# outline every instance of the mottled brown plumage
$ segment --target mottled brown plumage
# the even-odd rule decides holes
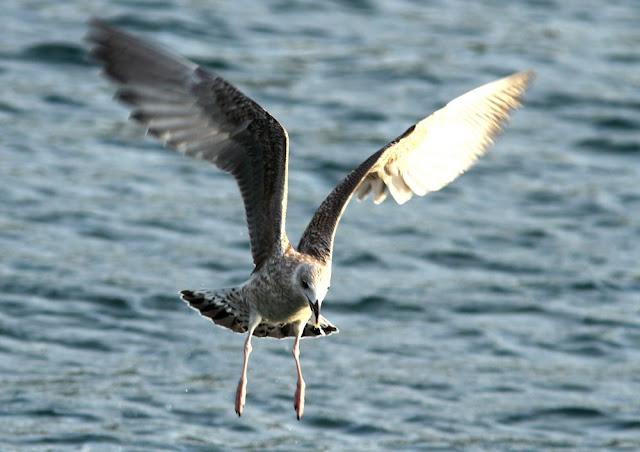
[[[532,73],[523,72],[486,84],[455,99],[446,106],[417,123],[396,139],[373,154],[340,182],[319,207],[302,236],[297,250],[290,245],[285,232],[287,193],[288,138],[285,129],[261,107],[219,76],[99,20],[92,20],[88,39],[93,44],[92,54],[102,64],[105,73],[118,85],[117,98],[132,107],[131,118],[146,126],[149,134],[158,137],[168,146],[186,155],[208,161],[235,177],[244,201],[253,258],[255,266],[248,280],[239,287],[217,290],[184,290],[180,295],[190,306],[218,325],[239,333],[246,333],[242,374],[236,391],[235,410],[241,416],[245,403],[248,359],[251,352],[251,336],[294,337],[293,353],[298,377],[294,405],[298,419],[303,415],[305,387],[299,360],[300,337],[319,337],[337,332],[337,328],[319,314],[330,284],[332,248],[338,223],[353,194],[361,198],[371,193],[376,204],[382,202],[388,191],[400,205],[416,194],[422,196],[443,187],[467,169],[486,151],[514,108],[518,106]]]
[[[118,83],[117,98],[133,108],[131,118],[146,126],[150,135],[158,137],[168,146],[188,156],[208,161],[235,177],[244,200],[254,263],[258,269],[272,253],[281,253],[288,244],[285,231],[287,188],[288,137],[284,128],[267,112],[222,78],[170,53],[98,20],[93,20],[88,38],[93,44],[92,54],[103,66],[105,74]]]

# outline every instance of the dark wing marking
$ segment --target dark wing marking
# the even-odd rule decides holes
[[[295,337],[295,324],[291,323],[274,324],[263,322],[262,321],[254,331],[253,335],[259,337],[270,337],[279,339],[289,337]],[[320,316],[318,328],[309,321],[304,327],[302,337],[318,337],[327,336],[339,332],[338,328],[325,318]]]
[[[333,242],[337,226],[343,212],[354,193],[361,199],[371,193],[376,204],[385,200],[388,189],[398,204],[408,201],[414,193],[421,196],[444,187],[473,165],[478,158],[486,152],[508,118],[510,112],[519,106],[523,94],[533,76],[533,72],[520,72],[481,86],[457,98],[408,129],[405,133],[371,156],[337,185],[317,210],[302,236],[298,249],[326,262],[331,259]]]
[[[272,116],[230,84],[215,74],[129,34],[98,20],[91,20],[88,39],[93,45],[92,54],[103,66],[105,74],[118,84],[117,98],[132,107],[131,117],[146,126],[149,134],[158,137],[168,146],[186,155],[208,161],[234,176],[238,184],[244,201],[254,263],[257,269],[274,252],[283,252],[288,243],[285,231],[287,190],[288,137],[286,131]]]
[[[246,332],[248,328],[249,309],[242,297],[241,289],[236,287],[213,291],[201,290],[197,291],[185,290],[180,292],[181,298],[192,308],[198,311],[202,316],[210,318],[214,323],[222,327],[228,328],[235,332],[242,333]]]

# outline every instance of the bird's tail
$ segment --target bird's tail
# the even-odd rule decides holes
[[[198,311],[202,316],[210,318],[215,324],[230,329],[235,332],[241,333],[248,332],[249,308],[244,299],[241,286],[211,291],[207,290],[184,290],[180,292],[181,298],[192,308]],[[296,327],[291,323],[275,323],[261,322],[253,332],[254,336],[279,338],[291,337],[295,335]],[[310,320],[304,327],[302,337],[322,337],[337,333],[339,329],[321,315],[318,326],[313,325]]]
[[[234,287],[230,288],[214,290],[199,290],[195,291],[187,290],[180,291],[180,296],[190,307],[199,312],[202,316],[210,318],[215,324],[230,329],[235,332],[242,333],[248,330],[249,309],[242,295],[242,291],[241,287]]]

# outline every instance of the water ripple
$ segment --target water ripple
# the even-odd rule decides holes
[[[25,48],[20,55],[23,59],[38,63],[70,65],[85,66],[89,65],[85,50],[82,46],[72,43],[42,43]]]

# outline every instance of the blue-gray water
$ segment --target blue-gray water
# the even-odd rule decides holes
[[[0,449],[172,450],[242,448],[250,450],[440,450],[640,449],[640,3],[635,0],[459,1],[200,1],[196,0],[94,1],[3,0],[0,48]],[[82,39],[89,16],[98,16],[153,38],[221,73],[270,110],[290,131],[291,151],[288,231],[294,243],[319,202],[345,173],[409,125],[465,90],[516,70],[534,68],[539,75],[524,104],[490,153],[474,169],[441,192],[411,201],[408,205],[352,203],[338,231],[332,285],[323,313],[341,328],[340,335],[302,343],[302,361],[307,384],[306,418],[296,422],[292,402],[296,382],[290,341],[256,340],[250,364],[247,407],[242,419],[233,414],[233,396],[240,369],[242,336],[214,327],[177,300],[178,289],[227,286],[244,280],[252,269],[242,206],[233,179],[209,166],[166,151],[126,120],[127,111],[112,101],[114,89],[87,60]]]

